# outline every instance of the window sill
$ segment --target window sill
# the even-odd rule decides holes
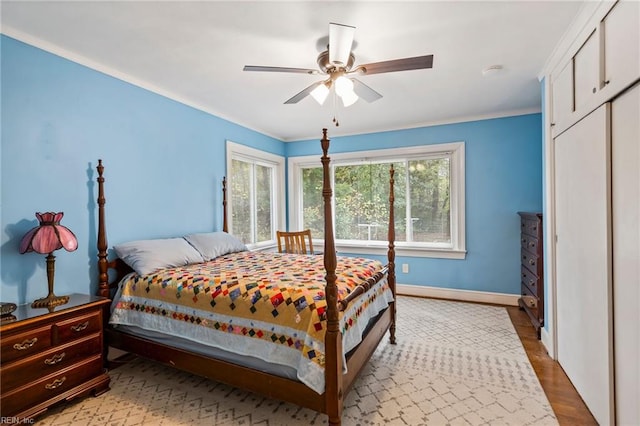
[[[455,259],[465,259],[466,255],[466,250],[413,247],[404,247],[395,245],[395,256],[432,258]],[[382,255],[386,255],[388,250],[387,244],[374,246],[368,245],[336,244],[336,248],[338,252],[361,254]]]
[[[401,247],[395,246],[395,256],[431,258],[452,259],[458,259],[462,260],[466,258],[466,250],[441,249],[431,248],[407,247]],[[340,253],[347,253],[367,255],[375,255],[386,256],[388,249],[387,243],[374,246],[370,245],[340,244],[336,244],[336,250]],[[277,246],[274,244],[249,247],[251,251],[270,251],[277,252]],[[324,248],[324,244],[322,240],[314,240],[314,248],[316,252],[321,252]]]

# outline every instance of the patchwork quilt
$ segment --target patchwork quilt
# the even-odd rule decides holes
[[[324,392],[324,336],[326,329],[325,273],[322,256],[243,251],[222,256],[208,262],[161,270],[146,276],[131,274],[121,282],[112,306],[110,324],[134,326],[186,339],[239,354],[257,357],[269,362],[295,368],[299,380],[319,393]],[[393,298],[385,278],[351,303],[345,312],[341,313],[340,322],[343,335],[343,349],[346,354],[358,344],[370,319],[386,308]],[[339,299],[345,298],[357,285],[369,278],[384,267],[379,261],[355,257],[339,257],[336,271]]]

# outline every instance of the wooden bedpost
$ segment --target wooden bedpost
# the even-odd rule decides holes
[[[97,180],[98,184],[98,197],[97,201],[98,207],[98,230],[97,247],[98,251],[99,287],[99,296],[110,298],[110,294],[108,272],[107,249],[108,245],[106,235],[105,212],[104,179],[103,175],[104,169],[100,158],[96,167],[98,174]]]
[[[394,179],[395,171],[392,164],[389,172],[390,176],[389,187],[389,214],[388,237],[388,284],[392,292],[395,301],[390,305],[391,315],[390,338],[390,343],[396,344],[396,338],[395,334],[396,328],[396,287],[395,264],[395,229],[394,206],[395,199],[394,192]]]
[[[342,338],[339,326],[339,319],[338,298],[336,282],[337,277],[335,273],[337,264],[332,217],[332,191],[330,177],[328,150],[330,141],[327,137],[327,129],[324,128],[321,143],[323,154],[321,160],[323,168],[323,189],[325,226],[324,231],[324,265],[326,272],[325,278],[326,282],[325,292],[327,305],[327,329],[325,337],[325,387],[326,407],[330,425],[340,425],[343,406],[343,379],[342,350]]]
[[[224,176],[222,182],[222,188],[223,198],[222,202],[223,206],[223,230],[224,232],[228,232],[227,210],[227,191],[226,184],[227,186],[226,176]]]

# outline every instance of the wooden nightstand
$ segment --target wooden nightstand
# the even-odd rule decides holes
[[[33,417],[46,411],[51,404],[85,395],[91,392],[98,395],[108,390],[110,379],[105,369],[103,323],[104,314],[110,303],[108,299],[88,295],[72,294],[68,303],[54,308],[52,312],[45,308],[32,309],[29,304],[20,306],[12,313],[15,319],[0,323],[1,352],[0,361],[0,410],[3,419],[10,418],[12,423]]]

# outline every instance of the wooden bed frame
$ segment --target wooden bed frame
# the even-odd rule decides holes
[[[107,326],[105,331],[106,345],[144,357],[191,373],[280,400],[299,405],[328,415],[329,425],[340,425],[345,396],[379,344],[386,332],[390,330],[390,343],[395,344],[396,295],[395,288],[394,172],[390,169],[390,208],[388,238],[388,262],[386,270],[389,285],[395,300],[379,316],[359,345],[349,353],[346,360],[348,372],[343,375],[342,344],[342,335],[339,328],[339,312],[345,309],[352,299],[366,291],[373,282],[369,282],[353,291],[346,300],[338,301],[335,270],[337,263],[332,218],[332,189],[330,183],[327,130],[323,128],[322,149],[324,214],[325,218],[324,241],[324,264],[326,272],[327,328],[325,339],[325,392],[320,395],[301,382],[272,375],[264,372],[171,347],[125,333]],[[97,168],[99,220],[98,229],[98,241],[99,295],[110,298],[121,277],[130,270],[120,259],[107,261],[107,243],[105,219],[104,168],[100,159]],[[224,230],[227,231],[226,192],[226,182],[223,182]],[[115,281],[109,281],[109,269],[116,269]],[[379,280],[385,274],[378,274]]]

